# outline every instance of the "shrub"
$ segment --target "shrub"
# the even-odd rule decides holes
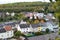
[[[19,31],[18,31],[13,35],[16,37],[20,37],[21,36],[21,32]]]
[[[46,32],[47,33],[51,32],[50,31],[47,27]]]
[[[55,40],[60,40],[60,38],[55,38]]]
[[[43,35],[43,33],[41,32],[35,32],[35,34],[36,36],[41,35]]]
[[[60,36],[60,31],[58,33]]]

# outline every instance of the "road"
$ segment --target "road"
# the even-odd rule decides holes
[[[53,33],[49,34],[43,35],[32,37],[27,38],[30,40],[49,40],[50,37],[52,39],[50,40],[55,40],[55,37],[59,36],[58,33]]]

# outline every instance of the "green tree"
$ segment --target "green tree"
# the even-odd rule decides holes
[[[60,1],[60,0],[55,0],[56,2],[59,1]]]
[[[52,2],[54,1],[50,0],[48,1]]]
[[[56,1],[53,5],[53,9],[54,7],[55,12],[60,13],[60,1]]]
[[[17,18],[20,20],[26,19],[25,18],[25,17],[23,13],[19,13],[21,14],[18,14]]]
[[[60,38],[56,38],[55,40],[60,40]]]
[[[18,31],[13,35],[16,37],[20,37],[22,35],[20,31]]]
[[[37,36],[45,34],[42,32],[35,32],[36,37]]]
[[[47,27],[46,32],[47,33],[51,32],[50,31]]]

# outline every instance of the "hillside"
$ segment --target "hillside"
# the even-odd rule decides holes
[[[21,3],[16,3],[4,4],[0,4],[0,12],[7,12],[5,11],[12,12],[12,11],[16,12],[29,11],[41,11],[42,8],[46,8],[44,7],[49,5],[49,3],[45,2],[19,2]]]

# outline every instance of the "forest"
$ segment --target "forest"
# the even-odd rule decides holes
[[[0,12],[8,12],[6,11],[11,12],[16,12],[17,13],[26,11],[24,12],[35,12],[33,11],[38,12],[45,12],[41,9],[45,9],[46,10],[47,8],[47,13],[49,10],[49,13],[51,9],[53,11],[51,7],[50,8],[51,4],[52,3],[44,2],[19,2],[21,3],[16,3],[4,4],[0,4]]]

